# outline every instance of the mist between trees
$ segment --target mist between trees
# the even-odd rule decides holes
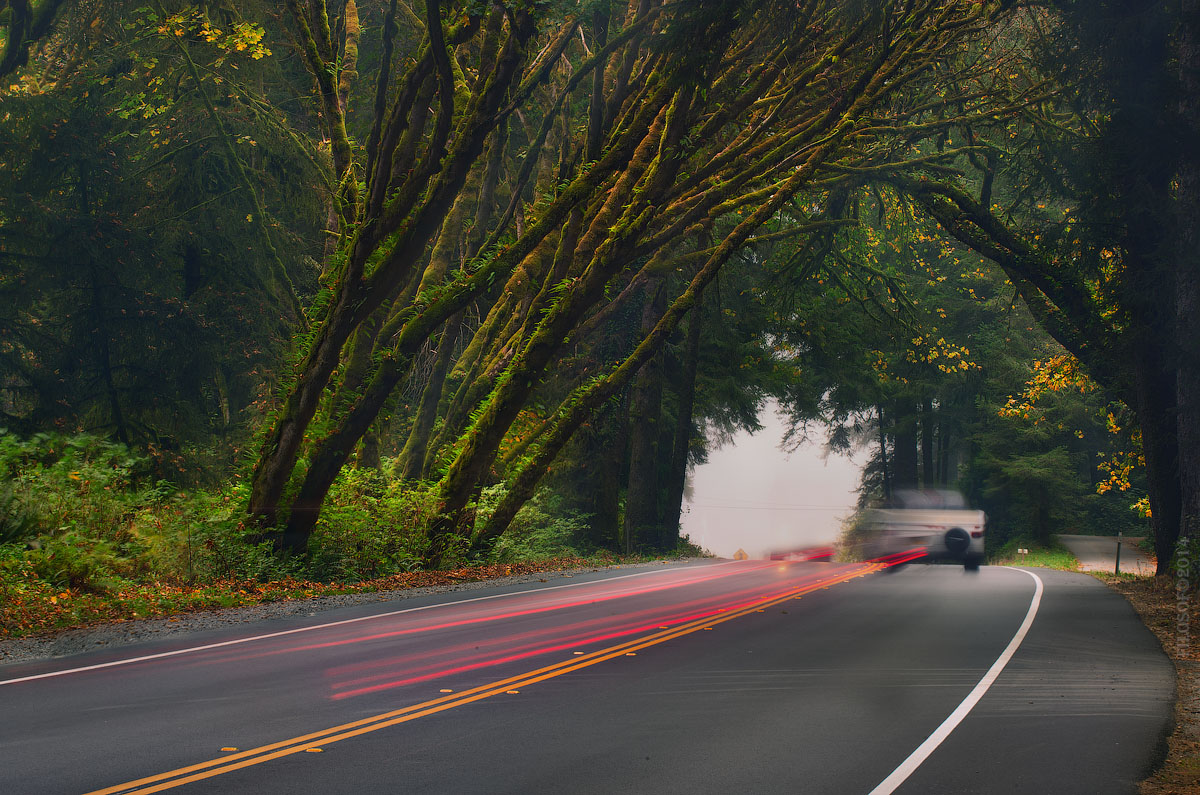
[[[109,545],[120,576],[193,577],[297,571],[328,578],[564,551],[673,552],[686,473],[722,435],[753,426],[766,399],[778,400],[799,440],[870,451],[863,502],[908,485],[958,484],[992,516],[993,540],[1065,530],[1152,532],[1164,568],[1179,537],[1195,537],[1200,495],[1196,346],[1197,12],[1158,4],[847,0],[707,2],[411,2],[163,3],[48,0],[0,4],[0,395],[8,486],[0,519],[12,561],[52,546]],[[48,492],[73,505],[99,490],[120,504],[85,531],[71,512],[47,510]]]

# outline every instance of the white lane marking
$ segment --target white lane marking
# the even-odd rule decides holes
[[[1035,591],[1024,620],[1007,646],[976,686],[940,726],[887,777],[871,791],[870,795],[890,795],[916,770],[953,731],[982,698],[1014,655],[1024,639],[1036,616],[1044,589],[1043,581],[1033,572],[1022,569],[1014,569],[1032,577],[1035,582]]]
[[[159,653],[10,679],[0,681],[1,686],[136,663],[247,643],[262,640],[409,613],[450,606],[534,593],[605,583],[653,574],[671,573],[696,569],[708,569],[740,562],[731,560],[720,563],[667,569],[660,569],[587,582],[581,582],[472,598],[402,609],[393,611],[292,629]]]

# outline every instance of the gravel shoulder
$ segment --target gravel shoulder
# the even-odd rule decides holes
[[[640,569],[660,567],[668,561],[559,569],[464,581],[441,585],[354,593],[268,602],[247,606],[187,613],[166,617],[121,621],[68,630],[49,636],[0,639],[0,664],[35,661],[62,657],[100,648],[116,648],[146,641],[162,639],[234,625],[298,615],[313,615],[330,610],[364,604],[408,599],[426,595],[462,592],[523,583],[542,583],[580,573],[614,569]]]

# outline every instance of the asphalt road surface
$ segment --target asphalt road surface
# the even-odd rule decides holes
[[[1173,705],[1173,668],[1124,600],[1084,574],[985,567],[975,575],[953,566],[914,565],[881,574],[864,565],[802,562],[714,561],[636,571],[599,572],[529,584],[340,610],[76,657],[0,667],[0,793],[364,793],[1128,793],[1157,757]]]
[[[1058,534],[1058,538],[1080,562],[1081,569],[1085,571],[1097,571],[1114,572],[1117,564],[1116,556],[1118,538],[1113,536],[1101,536]],[[1148,575],[1155,574],[1156,566],[1137,546],[1141,538],[1121,538],[1120,571]]]

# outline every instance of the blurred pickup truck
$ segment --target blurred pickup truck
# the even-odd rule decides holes
[[[888,560],[948,560],[961,562],[966,570],[977,570],[984,559],[986,515],[983,511],[969,509],[962,495],[950,490],[898,490],[884,507],[872,509],[867,516],[868,558]]]

